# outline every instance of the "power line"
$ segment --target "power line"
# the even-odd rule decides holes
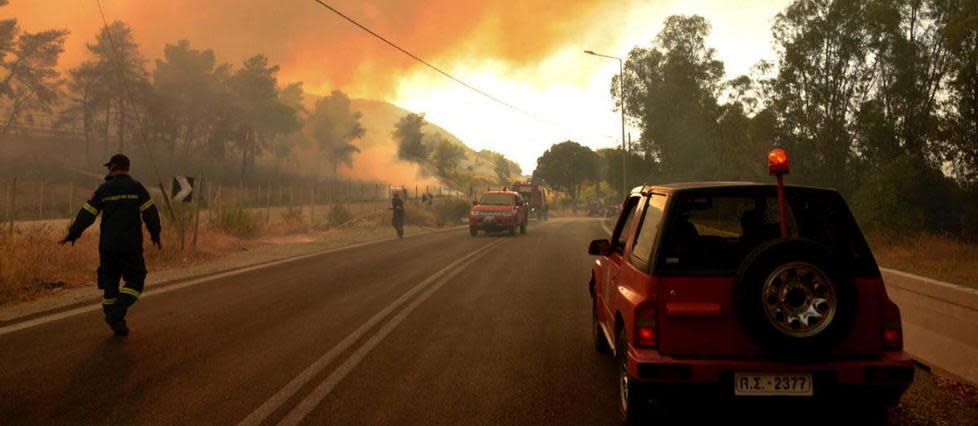
[[[125,64],[122,56],[122,52],[118,49],[113,39],[112,34],[100,2],[100,0],[94,0],[97,6],[102,20],[106,36],[117,63],[117,71],[123,87],[124,96],[131,106],[134,105],[132,94],[129,89],[128,80],[125,74]],[[160,183],[162,182],[158,166],[152,153],[148,146],[144,136],[143,147],[152,165],[157,178]],[[120,153],[124,150],[125,135],[120,133]],[[137,114],[135,118],[137,122],[136,124],[141,126],[145,125]],[[120,116],[125,116],[124,105],[121,106]],[[110,125],[107,120],[106,126]]]
[[[459,84],[489,99],[520,113],[541,121],[545,121],[553,124],[557,124],[546,118],[522,109],[500,99],[458,78],[434,65],[405,49],[346,15],[335,8],[325,3],[321,0],[313,0],[317,3],[331,11],[342,18],[406,55]]]

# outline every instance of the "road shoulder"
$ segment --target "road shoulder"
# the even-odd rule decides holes
[[[258,246],[222,256],[202,263],[153,271],[148,274],[146,280],[146,291],[156,288],[231,272],[241,269],[274,263],[319,252],[355,247],[394,239],[392,230],[386,227],[371,227],[336,230],[318,235],[297,235],[261,240]],[[93,283],[91,286],[54,290],[49,294],[27,301],[0,306],[0,325],[7,325],[41,314],[60,311],[86,304],[98,303],[102,295]],[[405,239],[435,233],[459,230],[464,227],[453,227],[437,229],[407,226]],[[92,265],[93,282],[97,265]]]

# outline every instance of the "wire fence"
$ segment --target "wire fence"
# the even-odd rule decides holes
[[[256,210],[265,209],[266,219],[271,219],[284,209],[307,209],[310,217],[319,209],[338,204],[346,205],[353,213],[367,213],[381,208],[386,210],[393,193],[398,191],[405,200],[473,199],[475,190],[462,191],[441,186],[419,185],[397,185],[349,180],[335,180],[301,183],[272,183],[254,186],[228,185],[210,181],[206,179],[197,179],[192,197],[186,200],[172,200],[172,187],[146,186],[163,216],[172,218],[171,210],[194,207],[206,212],[212,209],[233,207]],[[0,222],[4,231],[12,231],[16,226],[37,222],[46,222],[73,219],[82,205],[91,198],[94,191],[103,181],[90,178],[54,182],[13,177],[0,182]]]

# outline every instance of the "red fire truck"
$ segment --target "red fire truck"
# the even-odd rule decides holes
[[[535,216],[537,220],[547,220],[549,208],[547,202],[547,194],[546,187],[540,184],[529,182],[518,182],[513,184],[511,190],[520,194],[524,200],[528,201],[530,205],[530,210]]]

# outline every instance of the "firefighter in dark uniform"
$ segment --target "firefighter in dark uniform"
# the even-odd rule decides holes
[[[392,207],[393,213],[392,224],[396,231],[398,238],[403,238],[404,214],[405,213],[403,201],[401,200],[398,192],[393,192]]]
[[[67,235],[59,244],[74,243],[95,220],[98,214],[102,213],[99,247],[98,288],[104,291],[102,305],[106,321],[116,336],[127,336],[128,330],[125,319],[128,308],[136,302],[143,289],[146,271],[143,255],[143,238],[141,226],[144,222],[154,245],[161,249],[160,236],[161,227],[158,211],[148,193],[141,183],[129,176],[130,161],[125,155],[117,154],[103,165],[109,169],[109,174],[90,200],[83,205],[71,226]],[[120,278],[125,279],[125,285],[120,289]]]

